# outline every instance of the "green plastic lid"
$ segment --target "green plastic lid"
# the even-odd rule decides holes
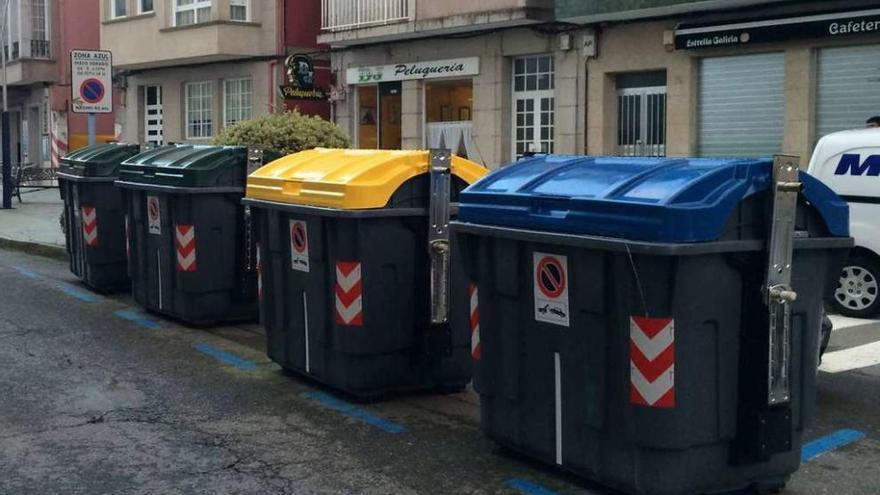
[[[157,186],[165,188],[244,188],[246,179],[248,163],[248,149],[243,147],[192,145],[173,145],[150,150],[127,159],[121,164],[119,172],[119,182],[128,187],[147,186]]]
[[[101,144],[89,146],[73,151],[62,158],[59,168],[59,172],[72,178],[115,178],[118,173],[118,168],[123,161],[139,153],[139,145],[133,144],[114,143],[112,144]]]

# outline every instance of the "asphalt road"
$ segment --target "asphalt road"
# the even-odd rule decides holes
[[[478,402],[472,392],[448,396],[418,396],[369,405],[351,405],[313,384],[283,372],[263,355],[261,332],[253,326],[219,328],[212,331],[192,329],[144,314],[126,298],[94,295],[75,282],[63,262],[0,250],[0,494],[345,493],[525,493],[529,495],[576,494],[610,495],[608,491],[511,455],[484,438],[477,428]],[[860,439],[808,460],[792,480],[786,494],[876,495],[880,489],[880,364],[819,375],[819,417],[807,436],[812,440],[843,430],[858,430]],[[830,353],[880,341],[880,324],[857,322],[834,333]]]

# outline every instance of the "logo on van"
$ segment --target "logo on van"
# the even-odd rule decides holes
[[[835,171],[835,175],[847,175],[862,176],[867,172],[867,176],[880,176],[880,155],[870,155],[862,162],[860,154],[843,154]]]

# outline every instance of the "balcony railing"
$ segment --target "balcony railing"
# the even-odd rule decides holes
[[[411,11],[410,6],[411,0],[322,0],[322,29],[328,31],[338,31],[356,29],[364,27],[404,22],[410,20]]]

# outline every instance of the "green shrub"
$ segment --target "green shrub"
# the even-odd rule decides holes
[[[349,140],[336,125],[316,116],[306,116],[295,110],[281,113],[276,113],[241,122],[226,128],[215,138],[215,144],[245,146],[257,149],[269,149],[288,154],[317,147],[336,148],[348,148],[350,144]]]

